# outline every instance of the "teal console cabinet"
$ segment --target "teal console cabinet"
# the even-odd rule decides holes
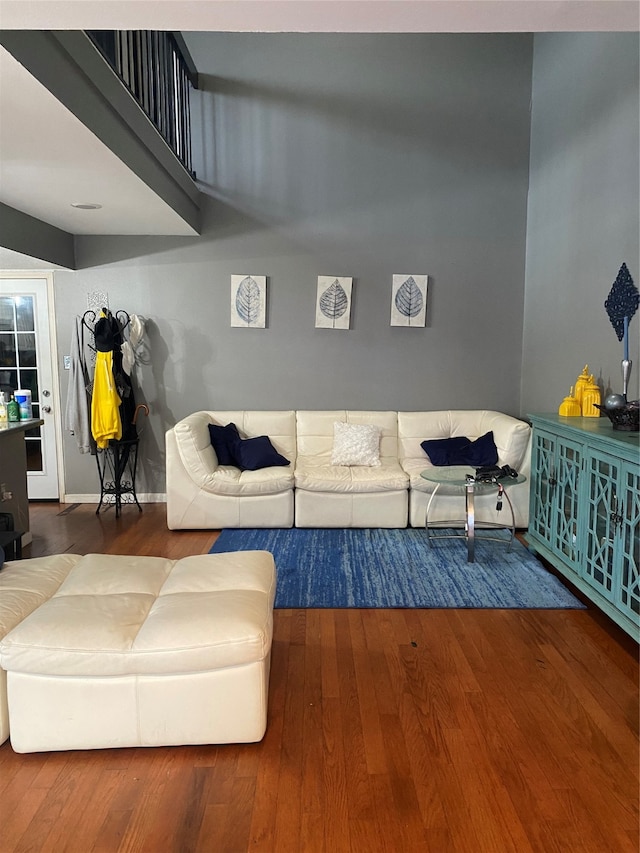
[[[602,418],[572,418],[551,414],[529,415],[533,427],[531,471],[531,498],[530,521],[526,539],[531,550],[538,553],[559,571],[638,642],[640,625],[640,439],[639,434],[613,430],[609,421]]]

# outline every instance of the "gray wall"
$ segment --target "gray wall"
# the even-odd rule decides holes
[[[639,34],[590,34],[536,34],[534,45],[530,186],[528,213],[525,319],[522,381],[522,412],[555,411],[586,362],[606,392],[622,390],[620,363],[624,352],[603,306],[622,262],[626,263],[637,287],[640,283],[639,246]],[[637,400],[640,366],[638,313],[630,324],[630,355],[634,362],[628,398]]]
[[[206,199],[200,238],[78,238],[76,248],[77,272],[55,272],[60,359],[68,349],[72,317],[85,309],[87,292],[106,290],[112,308],[143,314],[149,321],[150,363],[138,371],[138,400],[148,402],[152,413],[141,439],[141,492],[164,492],[163,431],[189,412],[204,408],[362,408],[375,409],[494,408],[518,415],[520,402],[532,40],[530,35],[372,35],[194,34],[185,37],[203,81],[196,124],[198,173]],[[425,329],[405,329],[389,326],[391,282],[393,273],[430,275],[429,314]],[[230,274],[268,275],[268,316],[265,330],[230,329]],[[352,323],[349,332],[314,329],[317,275],[354,276]],[[69,493],[96,492],[95,463],[76,453],[72,439],[65,437],[66,488]]]
[[[50,264],[61,264],[71,269],[75,268],[74,239],[72,234],[0,202],[0,233],[2,237],[2,248],[46,261]]]

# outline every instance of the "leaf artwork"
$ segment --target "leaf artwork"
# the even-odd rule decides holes
[[[422,327],[426,326],[427,302],[427,293],[428,275],[405,275],[393,274],[391,309],[391,326]]]
[[[625,263],[623,263],[615,281],[604,305],[619,341],[622,341],[624,333],[624,318],[627,317],[629,321],[635,313],[640,302],[640,294],[634,282]]]
[[[396,307],[401,314],[406,317],[416,317],[422,309],[424,300],[420,289],[411,275],[398,289],[395,296],[395,303]]]
[[[319,276],[316,301],[316,328],[349,329],[350,323],[352,277]]]
[[[327,319],[335,320],[344,314],[348,307],[348,297],[337,278],[323,293],[320,298],[320,309]]]
[[[248,276],[243,279],[236,293],[236,310],[240,318],[244,320],[247,324],[255,323],[259,315],[260,303],[260,291],[257,283],[252,277]]]
[[[235,326],[261,328],[265,328],[265,313],[266,277],[248,275],[246,276],[231,276],[231,295],[232,299],[231,312],[231,325]]]

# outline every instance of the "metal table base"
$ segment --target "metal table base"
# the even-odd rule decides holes
[[[491,541],[503,542],[505,541],[494,536],[488,536],[475,537],[476,525],[474,499],[476,485],[480,485],[473,479],[468,479],[464,485],[465,493],[465,520],[459,519],[438,522],[438,527],[444,528],[450,525],[458,525],[464,521],[464,533],[456,533],[432,535],[431,531],[438,528],[429,526],[429,512],[433,501],[442,483],[437,483],[428,501],[425,518],[425,527],[428,541],[431,546],[433,539],[458,538],[467,540],[467,562],[475,562],[475,546],[476,538]],[[494,522],[481,522],[479,529],[509,529],[511,534],[507,547],[509,551],[515,535],[515,517],[512,503],[508,496],[508,490],[502,487],[502,497],[506,499],[511,518],[511,524],[507,526]],[[500,483],[480,483],[484,491],[488,485],[495,485],[497,495],[500,495]]]

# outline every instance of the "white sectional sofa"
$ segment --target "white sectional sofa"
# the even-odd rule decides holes
[[[166,473],[167,521],[169,529],[219,529],[226,527],[389,527],[424,526],[427,501],[435,485],[419,475],[432,464],[420,444],[426,440],[464,436],[474,441],[492,430],[498,453],[498,465],[509,465],[528,478],[530,473],[531,429],[527,423],[502,413],[485,410],[455,410],[410,412],[333,410],[289,411],[203,411],[191,414],[166,433]],[[276,450],[290,461],[289,465],[244,472],[231,465],[220,465],[211,443],[209,424],[225,425],[235,423],[242,437],[268,436]],[[332,465],[334,423],[371,424],[380,428],[380,465],[373,467]],[[464,500],[460,489],[440,487],[430,511],[430,523],[463,518]],[[527,527],[529,510],[529,482],[508,487],[517,527]],[[483,494],[476,497],[477,522],[502,520],[507,527],[511,520],[497,514],[495,494]]]

